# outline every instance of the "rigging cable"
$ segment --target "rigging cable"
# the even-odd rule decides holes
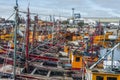
[[[8,20],[13,16],[14,16],[15,13],[12,13],[5,21],[7,21]],[[4,27],[6,24],[6,22],[3,24],[5,25],[0,26],[0,29],[6,28]]]

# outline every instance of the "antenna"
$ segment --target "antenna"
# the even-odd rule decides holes
[[[28,3],[28,9],[30,5],[30,0]]]
[[[18,7],[18,0],[16,0],[16,7]]]

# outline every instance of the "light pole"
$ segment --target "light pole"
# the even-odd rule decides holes
[[[72,17],[74,20],[74,12],[75,8],[72,8]]]

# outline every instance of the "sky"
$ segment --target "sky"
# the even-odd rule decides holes
[[[49,15],[68,16],[66,17],[71,16],[72,16],[72,8],[75,8],[75,13],[80,13],[82,17],[120,17],[120,10],[119,6],[120,0],[18,0],[19,5],[19,9],[22,11],[27,11],[27,7],[29,6],[30,7],[30,11],[34,13]],[[3,17],[8,18],[13,12],[14,14],[14,8],[13,8],[15,5],[15,0],[0,0],[0,17]],[[22,16],[25,14],[21,14]]]

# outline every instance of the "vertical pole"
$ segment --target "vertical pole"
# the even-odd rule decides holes
[[[114,49],[112,52],[111,64],[111,69],[113,69],[114,59]],[[114,46],[114,42],[113,40],[112,46]]]
[[[16,46],[17,40],[17,33],[18,21],[18,0],[16,0],[16,5],[14,9],[15,9],[15,22],[14,35],[14,67],[13,76],[14,80],[15,80],[16,74],[16,57],[17,45]]]
[[[0,30],[0,43],[2,42],[1,39],[2,41],[1,35],[2,37],[2,30]]]
[[[112,52],[111,64],[111,69],[113,69],[114,59],[114,49]]]
[[[53,45],[54,35],[54,31],[55,23],[54,25],[55,20],[54,19],[54,15],[53,17],[53,22],[52,33],[52,43]]]
[[[35,21],[33,31],[33,36],[32,41],[32,45],[34,45],[35,36],[36,28],[38,21],[38,16],[35,16],[34,19]]]
[[[49,18],[50,16],[50,23],[52,20],[52,16],[50,14]]]
[[[120,26],[120,21],[119,19],[119,24],[117,28],[117,36],[119,36],[119,32]]]
[[[113,69],[113,68],[114,64],[113,66],[114,62],[114,49],[112,52],[111,64],[111,69]],[[112,46],[116,45],[113,43],[116,41],[113,41],[112,44]]]

